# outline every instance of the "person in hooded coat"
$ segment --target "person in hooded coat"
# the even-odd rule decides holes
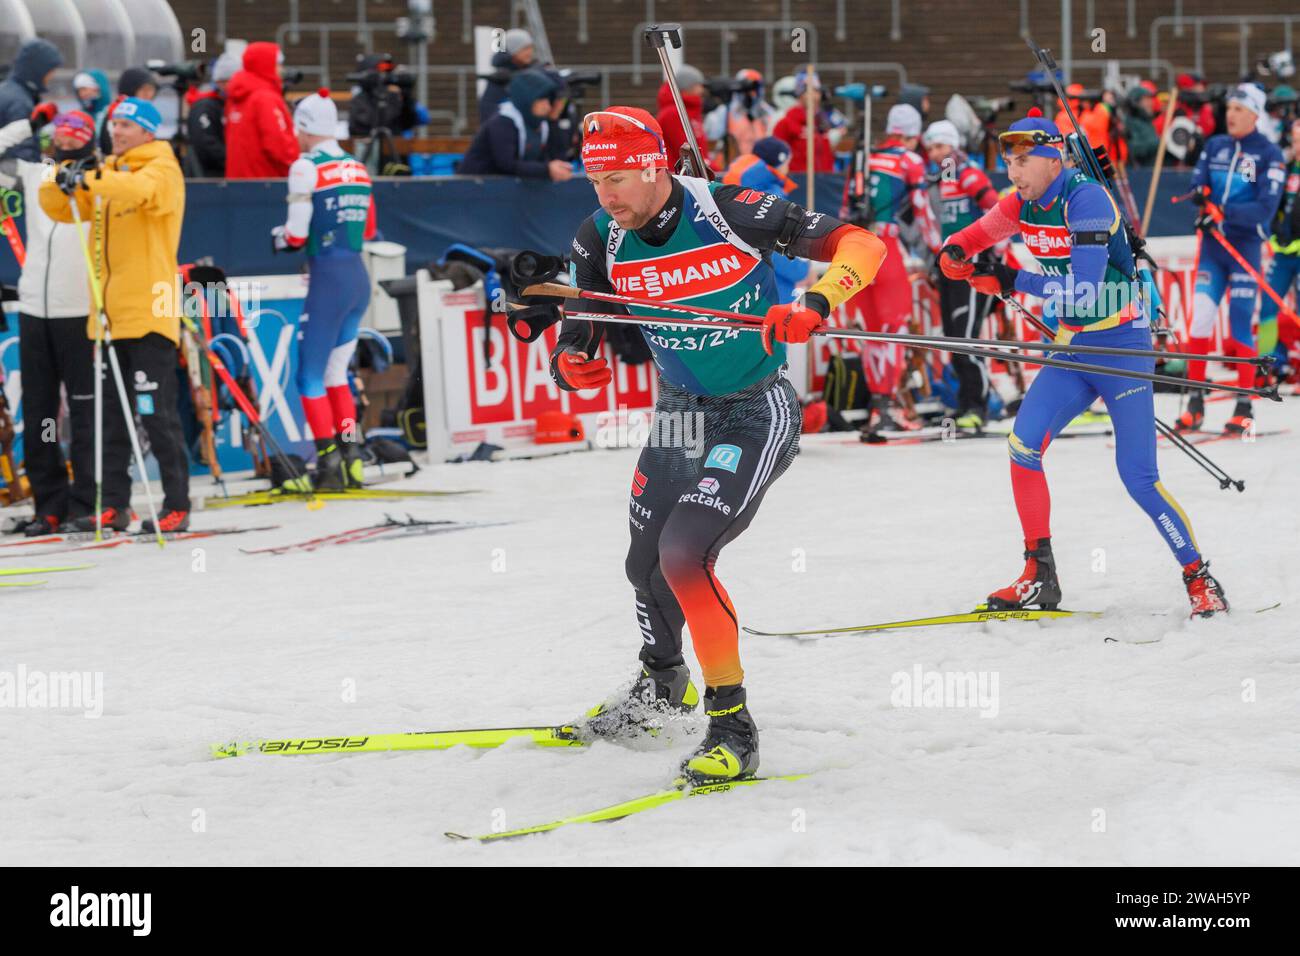
[[[62,56],[54,45],[45,40],[35,39],[24,43],[15,58],[9,75],[0,86],[0,128],[15,121],[27,119],[40,99],[52,74],[63,62]],[[39,162],[41,158],[40,146],[34,136],[10,147],[0,154],[0,158],[12,157],[31,162]]]
[[[465,175],[506,175],[562,181],[572,178],[573,173],[571,164],[557,157],[552,150],[548,117],[559,89],[555,79],[542,70],[532,69],[520,72],[510,81],[507,99],[500,104],[497,114],[480,128],[459,166],[458,173]]]
[[[282,58],[278,45],[270,42],[256,42],[248,45],[243,54],[243,69],[235,74],[228,83],[224,115],[226,127],[226,175],[228,179],[286,178],[290,166],[300,153],[289,109],[283,97],[280,64]]]

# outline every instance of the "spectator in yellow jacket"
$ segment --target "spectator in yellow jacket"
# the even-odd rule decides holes
[[[54,221],[73,222],[73,200],[83,221],[92,223],[94,271],[116,354],[137,415],[144,424],[162,476],[164,499],[159,521],[162,532],[185,530],[189,521],[188,462],[177,405],[177,377],[179,330],[177,286],[177,254],[184,207],[184,179],[169,143],[154,138],[161,121],[157,108],[147,100],[128,98],[119,103],[110,122],[114,152],[97,168],[67,162],[40,188],[40,204]],[[103,525],[125,531],[130,525],[130,440],[119,402],[104,401]],[[96,526],[94,514],[76,522],[90,531]],[[99,316],[92,314],[87,334],[94,338]],[[107,394],[112,394],[113,381],[106,378]],[[143,530],[152,531],[152,522],[146,521]]]

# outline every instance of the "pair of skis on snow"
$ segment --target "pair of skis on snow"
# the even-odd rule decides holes
[[[262,506],[286,502],[393,500],[409,498],[443,497],[475,493],[473,489],[448,491],[398,489],[390,490],[383,487],[367,487],[343,491],[314,491],[310,493],[298,493],[280,489],[251,492],[232,496],[210,497],[204,500],[202,506],[204,510],[231,507],[243,507]]]
[[[539,747],[580,747],[589,745],[591,741],[583,736],[580,728],[572,725],[545,725],[541,726],[269,740],[214,745],[211,749],[213,757],[224,758],[253,753],[288,755],[326,754],[428,750],[442,750],[460,746],[482,749],[494,748],[518,739],[527,739]],[[449,839],[491,842],[550,831],[569,824],[614,821],[686,798],[717,794],[776,780],[793,781],[805,778],[807,773],[767,777],[750,777],[691,786],[682,778],[669,788],[596,810],[536,825],[474,836],[449,831],[445,834]]]
[[[300,552],[311,552],[325,547],[383,540],[389,540],[393,538],[445,533],[476,528],[499,526],[510,522],[470,522],[447,520],[421,520],[408,515],[404,521],[386,515],[383,523],[343,531],[291,544],[254,549],[240,549],[245,554],[271,554],[278,555]]]
[[[105,550],[133,543],[156,543],[157,535],[152,532],[116,532],[107,528],[102,535],[102,540],[96,542],[94,532],[74,532],[46,535],[0,544],[0,558],[27,556],[43,556],[63,553]],[[162,537],[168,542],[193,540],[226,535],[279,529],[279,524],[254,527],[228,527],[178,532],[163,532]],[[38,548],[43,545],[55,546],[30,551],[25,548]]]

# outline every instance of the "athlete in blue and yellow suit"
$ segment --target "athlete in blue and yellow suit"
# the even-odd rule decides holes
[[[1057,329],[1057,341],[1122,348],[1151,349],[1149,323],[1133,280],[1134,262],[1117,207],[1105,187],[1064,163],[1063,137],[1054,123],[1033,115],[1016,122],[1000,137],[1015,190],[977,221],[949,238],[941,255],[941,269],[950,278],[967,280],[980,292],[1006,295],[1016,291],[1045,298],[1044,320]],[[1041,459],[1052,440],[1066,424],[1100,397],[1108,408],[1115,432],[1117,469],[1130,495],[1148,515],[1181,565],[1193,613],[1205,616],[1228,609],[1217,581],[1209,575],[1184,512],[1160,483],[1157,465],[1152,384],[1148,381],[1048,366],[1039,372],[1020,407],[1010,439],[1012,486],[1025,540],[1026,568],[1014,583],[988,596],[993,608],[1056,607],[1062,597],[1050,544],[1050,497]],[[1044,270],[1042,275],[995,264],[991,275],[974,275],[969,258],[1018,231]],[[1088,356],[1088,363],[1151,373],[1155,361],[1147,356]]]

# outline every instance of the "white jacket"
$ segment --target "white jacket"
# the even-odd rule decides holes
[[[0,185],[13,189],[21,182],[24,199],[26,261],[18,283],[19,309],[22,313],[43,318],[86,317],[91,309],[91,299],[84,255],[73,224],[54,223],[43,211],[38,196],[40,182],[54,168],[50,162],[35,163],[20,159],[8,159],[0,163]],[[29,120],[21,119],[0,128],[0,153],[33,135]],[[82,223],[86,234],[90,236],[90,223]]]

